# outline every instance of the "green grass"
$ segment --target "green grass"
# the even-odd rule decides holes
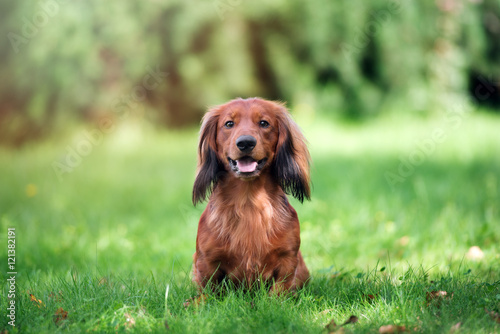
[[[323,119],[298,121],[309,141],[312,156],[313,200],[302,204],[292,200],[301,221],[302,251],[313,278],[309,285],[295,295],[271,296],[263,289],[247,292],[230,289],[221,296],[209,294],[205,303],[184,309],[183,302],[197,293],[190,281],[191,258],[194,251],[197,223],[204,206],[193,207],[190,201],[196,161],[197,129],[174,132],[158,132],[145,125],[122,124],[108,135],[70,172],[58,178],[51,164],[65,155],[67,146],[76,147],[81,141],[82,128],[72,135],[32,144],[19,150],[0,148],[0,208],[2,281],[7,280],[7,228],[16,228],[16,328],[12,329],[4,315],[0,320],[0,328],[13,332],[164,332],[166,319],[170,332],[198,332],[321,333],[332,319],[340,326],[352,315],[358,316],[359,322],[343,326],[345,332],[377,332],[381,325],[400,325],[411,331],[448,333],[453,325],[460,323],[459,333],[500,333],[500,326],[486,311],[500,312],[500,119],[490,114],[461,115],[460,122],[444,118],[420,119],[385,118],[362,125],[332,123]],[[397,174],[401,160],[406,161],[412,156],[421,158],[408,175],[392,186],[386,178],[388,172]],[[438,131],[444,135],[425,155],[416,151]],[[485,255],[479,259],[470,259],[466,255],[471,246],[478,246]],[[7,310],[8,286],[2,285],[1,310]],[[431,291],[447,291],[444,298],[428,299]],[[61,308],[68,313],[66,319],[57,321],[56,311]],[[165,302],[165,289],[168,284],[170,294]],[[30,293],[42,303],[30,299]]]

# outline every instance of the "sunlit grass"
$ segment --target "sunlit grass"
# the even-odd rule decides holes
[[[386,118],[362,125],[333,123],[321,119],[301,124],[310,145],[312,157],[313,196],[311,202],[299,203],[292,199],[301,221],[302,251],[313,276],[310,285],[295,296],[271,297],[263,289],[249,293],[231,290],[221,297],[209,294],[207,301],[198,307],[185,309],[182,303],[197,293],[190,281],[190,269],[198,220],[204,206],[192,207],[191,190],[195,172],[198,128],[176,132],[159,132],[147,126],[126,124],[105,136],[70,172],[58,176],[53,167],[54,161],[64,161],[69,149],[81,144],[83,129],[77,129],[74,136],[32,144],[19,150],[0,148],[0,220],[3,245],[7,246],[6,233],[8,227],[16,227],[17,313],[16,323],[22,332],[83,331],[165,331],[165,321],[173,332],[320,332],[333,318],[339,326],[354,314],[360,322],[344,326],[345,331],[373,332],[386,323],[424,332],[447,332],[458,322],[464,332],[494,332],[499,327],[484,310],[500,312],[500,119],[488,114],[467,115],[457,126],[441,118],[400,120]],[[424,154],[408,175],[394,184],[388,183],[387,172],[398,173],[399,165],[422,147],[438,129],[447,135]],[[454,296],[443,299],[438,307],[425,299],[430,291],[445,291]],[[55,312],[61,307],[68,312],[67,319],[56,321]],[[468,252],[473,245],[484,253],[472,259]],[[30,293],[45,304],[40,308],[30,300]],[[3,318],[0,327],[12,330]],[[164,297],[167,283],[170,287],[167,302]],[[1,252],[2,263],[6,263],[6,250]],[[7,299],[3,297],[1,307],[6,307]],[[8,295],[4,284],[1,294]]]

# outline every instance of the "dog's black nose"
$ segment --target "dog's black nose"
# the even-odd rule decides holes
[[[236,145],[239,149],[240,151],[245,152],[251,152],[256,145],[257,141],[253,136],[248,135],[244,135],[239,137],[236,141]]]

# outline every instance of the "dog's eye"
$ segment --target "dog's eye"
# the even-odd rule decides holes
[[[232,128],[234,126],[234,122],[232,121],[228,121],[223,125],[227,128]]]
[[[261,120],[259,123],[260,127],[265,128],[269,127],[270,124],[268,124],[270,123],[264,120]]]

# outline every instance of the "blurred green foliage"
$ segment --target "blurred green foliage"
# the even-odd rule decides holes
[[[0,141],[18,143],[81,119],[94,121],[104,117],[122,118],[134,115],[145,117],[158,124],[180,126],[198,121],[206,107],[239,96],[256,96],[287,101],[303,113],[315,110],[350,117],[365,117],[385,112],[439,112],[456,102],[468,104],[470,99],[499,107],[500,49],[500,0],[439,0],[433,1],[399,0],[317,0],[313,1],[283,0],[137,1],[56,0],[22,1],[8,0],[0,3],[0,31],[4,37],[0,41]]]

